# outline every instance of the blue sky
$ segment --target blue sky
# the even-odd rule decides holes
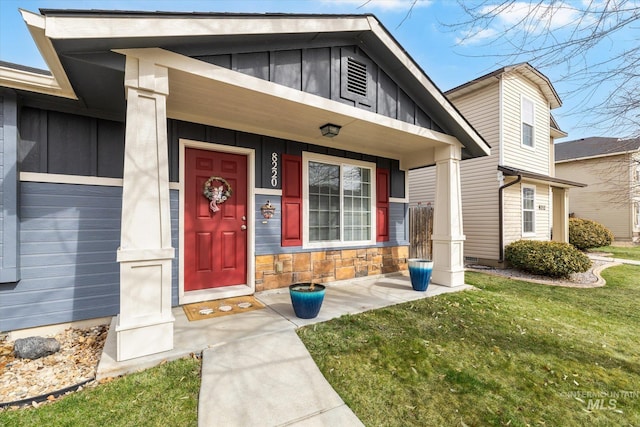
[[[441,23],[456,23],[465,18],[456,2],[452,0],[434,1],[418,0],[408,17],[411,0],[311,0],[126,0],[0,0],[0,60],[40,68],[47,69],[19,13],[19,8],[38,13],[38,9],[88,9],[121,10],[225,12],[263,13],[268,12],[291,13],[373,13],[392,34],[441,90],[445,91],[508,64],[500,63],[500,59],[489,55],[495,53],[496,46],[486,47],[482,42],[488,37],[492,37],[499,33],[499,25],[508,25],[517,14],[513,11],[500,17],[495,26],[479,33],[476,37],[460,42],[466,35],[460,31],[454,32],[444,27]],[[590,127],[585,128],[583,124],[597,122],[597,118],[576,114],[584,105],[584,99],[576,94],[576,88],[569,82],[559,82],[563,69],[551,67],[540,70],[550,78],[563,101],[563,107],[552,111],[561,128],[570,134],[567,140],[590,136],[617,135]],[[565,24],[575,18],[570,15],[557,16],[559,26]],[[593,96],[592,101],[607,95],[607,88],[603,88]],[[598,50],[594,53],[606,55],[606,51]],[[527,61],[526,57],[517,61]]]

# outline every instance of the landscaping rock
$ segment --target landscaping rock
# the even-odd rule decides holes
[[[34,360],[14,358],[14,341],[7,341],[0,344],[0,404],[51,394],[65,388],[71,387],[94,378],[96,370],[108,332],[107,324],[84,329],[72,328],[60,332],[55,337],[60,344],[60,351],[47,357]],[[2,410],[0,410],[0,425],[2,425]]]
[[[53,354],[60,350],[60,343],[54,338],[32,337],[21,339],[17,339],[14,344],[14,353],[16,358],[29,359],[33,360]]]

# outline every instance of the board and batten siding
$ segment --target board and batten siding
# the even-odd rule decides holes
[[[569,211],[579,218],[592,220],[602,224],[613,232],[616,240],[633,240],[633,206],[629,191],[630,181],[630,174],[628,170],[631,162],[623,155],[556,163],[556,177],[573,180],[587,184],[587,187],[579,188],[573,188],[569,190]]]
[[[503,165],[523,169],[528,171],[546,175],[550,175],[550,168],[549,164],[551,144],[549,135],[550,123],[550,112],[548,103],[540,91],[526,79],[517,75],[506,74],[503,78],[503,114]],[[535,111],[534,120],[534,147],[532,148],[521,145],[522,133],[521,109],[522,97],[525,97],[533,102]]]
[[[423,127],[445,133],[429,112],[429,106],[414,99],[396,83],[392,75],[395,70],[384,70],[370,58],[359,47],[341,45],[309,48],[297,48],[293,46],[286,49],[250,52],[245,52],[192,56],[193,58],[295,89],[340,102]],[[347,71],[348,67],[347,58],[351,58],[361,65],[364,73],[360,94],[346,89]]]
[[[551,205],[551,194],[549,185],[531,183],[524,180],[520,183],[504,189],[504,242],[505,246],[513,242],[521,239],[536,240],[550,240],[550,231],[552,214]],[[535,186],[535,233],[532,235],[523,235],[522,230],[522,186]],[[542,206],[546,207],[543,209],[539,208]]]

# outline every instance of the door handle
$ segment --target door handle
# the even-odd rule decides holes
[[[247,226],[245,225],[241,225],[241,230],[246,230],[247,228]]]

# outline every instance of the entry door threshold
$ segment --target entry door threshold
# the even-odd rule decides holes
[[[205,301],[221,299],[240,296],[252,295],[255,291],[254,287],[244,284],[229,286],[192,291],[186,291],[180,295],[179,302],[180,305],[188,304]]]

